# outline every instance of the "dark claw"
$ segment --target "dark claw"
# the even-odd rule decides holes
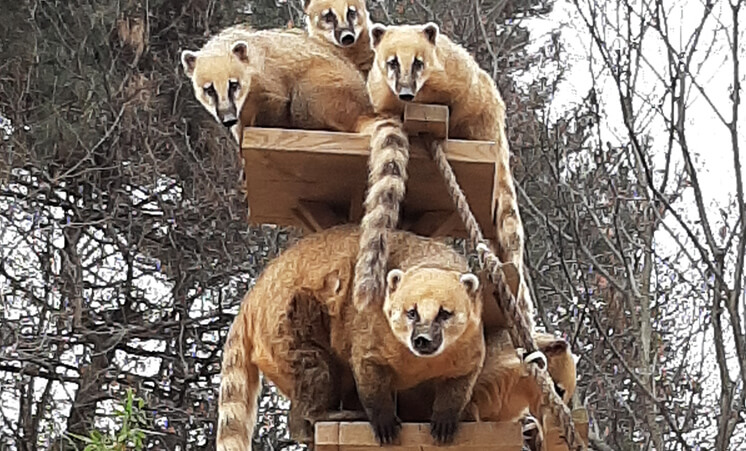
[[[431,421],[431,434],[437,443],[442,444],[449,444],[454,440],[458,425],[458,415],[441,415],[443,416],[434,417]]]
[[[401,422],[395,414],[380,414],[370,419],[376,438],[381,445],[388,444],[392,444],[398,436],[401,426]]]

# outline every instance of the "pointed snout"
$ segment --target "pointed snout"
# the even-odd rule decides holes
[[[345,29],[340,31],[337,37],[337,40],[340,46],[347,47],[352,45],[356,42],[356,37],[354,31],[349,29]]]
[[[411,101],[413,100],[415,96],[415,92],[414,91],[411,87],[407,86],[402,86],[399,90],[398,95],[399,99],[403,101]]]
[[[218,116],[219,120],[223,126],[229,128],[237,124],[238,118],[236,113],[235,108],[231,108],[224,110],[218,110]]]
[[[418,325],[413,331],[411,339],[412,348],[417,355],[426,356],[432,355],[439,351],[443,342],[442,332],[440,328],[437,324],[425,324],[421,325]]]

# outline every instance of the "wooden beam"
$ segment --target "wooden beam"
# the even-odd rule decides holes
[[[301,221],[309,226],[312,232],[317,232],[343,223],[344,221],[326,204],[322,202],[316,202],[303,200],[299,200],[297,205],[294,210]]]
[[[368,157],[369,153],[369,136],[363,134],[309,130],[249,127],[244,129],[244,134],[242,144],[242,149],[273,150],[279,150],[290,152],[319,153],[337,155],[355,155]],[[496,158],[493,141],[454,140],[450,139],[445,142],[444,150],[449,161],[456,162],[494,164]],[[424,147],[422,141],[415,139],[411,144],[411,154],[413,158],[422,158],[429,159],[429,155]]]
[[[409,135],[429,135],[434,138],[439,139],[447,139],[449,126],[449,111],[447,106],[442,105],[411,103],[406,103],[404,113],[404,128]]]
[[[547,416],[544,434],[544,446],[543,451],[568,451],[568,447],[563,437],[565,434],[561,431],[555,418],[550,415]],[[588,440],[589,428],[587,412],[585,408],[577,408],[572,411],[573,421],[577,432],[586,445],[588,445]]]
[[[520,423],[508,422],[495,423],[487,422],[477,422],[462,423],[453,443],[448,446],[440,446],[435,443],[430,433],[430,426],[426,423],[403,423],[398,443],[390,446],[380,446],[376,440],[369,422],[318,422],[315,426],[315,445],[317,449],[341,451],[363,451],[367,450],[404,451],[476,451],[480,450],[489,451],[520,451],[522,443],[521,427]]]

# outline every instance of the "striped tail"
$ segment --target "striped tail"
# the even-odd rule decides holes
[[[258,367],[251,362],[252,343],[248,328],[248,316],[243,308],[236,317],[227,336],[223,354],[218,412],[218,424],[216,446],[216,451],[244,451],[251,450],[252,437],[257,415],[257,398],[261,388]]]
[[[359,310],[383,299],[388,255],[388,232],[396,227],[399,219],[400,206],[406,191],[407,167],[409,156],[409,142],[400,121],[393,119],[381,119],[376,122],[371,134],[370,145],[368,188],[364,204],[365,212],[361,222],[361,232],[358,258],[356,263],[353,296],[355,307]]]

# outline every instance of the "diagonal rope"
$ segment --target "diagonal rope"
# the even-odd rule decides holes
[[[499,306],[512,323],[509,333],[514,346],[523,348],[526,355],[531,355],[538,350],[531,333],[528,320],[523,312],[519,309],[515,298],[508,287],[501,269],[502,263],[496,256],[485,239],[478,223],[471,210],[466,198],[444,153],[441,140],[433,140],[428,147],[430,153],[446,183],[448,191],[460,216],[466,227],[470,240],[474,243],[479,255],[480,263],[494,285],[497,293],[496,300]],[[529,374],[536,380],[542,390],[542,404],[550,409],[553,415],[557,418],[564,433],[564,438],[571,450],[584,449],[583,442],[576,430],[569,409],[553,389],[553,385],[547,373],[535,359],[524,359]]]

